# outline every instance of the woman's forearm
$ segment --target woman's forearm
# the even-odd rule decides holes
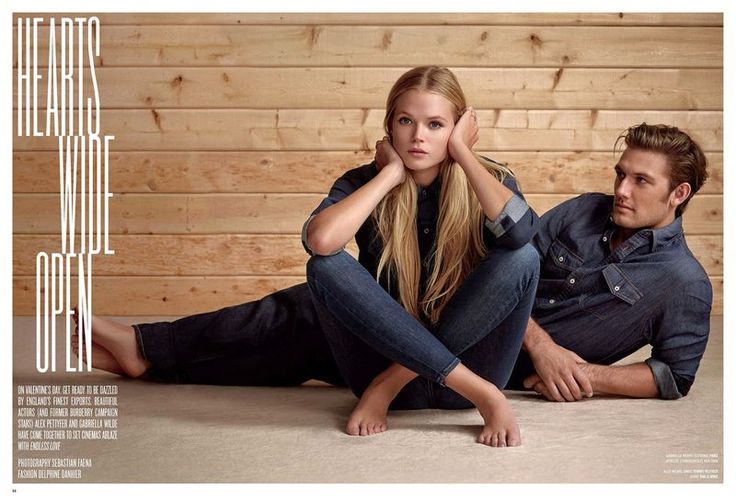
[[[316,255],[329,255],[341,249],[351,240],[374,209],[390,190],[397,185],[395,174],[389,169],[384,168],[374,178],[341,201],[325,209],[312,219],[307,228],[307,245]]]
[[[492,220],[496,220],[510,199],[513,197],[514,193],[494,177],[478,160],[470,149],[464,149],[455,159],[465,172],[486,216]]]

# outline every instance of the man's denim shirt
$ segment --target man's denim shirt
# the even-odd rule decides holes
[[[686,245],[680,216],[665,228],[640,230],[611,253],[610,242],[616,227],[610,218],[614,197],[590,192],[563,203],[541,216],[539,232],[532,241],[540,256],[541,274],[532,316],[560,345],[574,351],[589,363],[610,364],[632,353],[647,344],[652,346],[651,357],[645,361],[651,367],[661,399],[673,399],[686,395],[691,387],[708,339],[712,292],[708,276]]]

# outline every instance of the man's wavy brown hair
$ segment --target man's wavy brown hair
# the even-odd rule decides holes
[[[689,201],[692,197],[702,186],[708,178],[706,157],[698,144],[687,134],[676,127],[661,124],[651,125],[644,123],[631,127],[618,137],[616,143],[616,148],[623,139],[627,148],[654,151],[664,154],[667,158],[670,169],[670,192],[683,183],[688,183],[692,189],[688,198],[676,208],[676,216],[680,216],[684,212]]]

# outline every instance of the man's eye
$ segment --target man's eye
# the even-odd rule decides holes
[[[647,182],[646,178],[641,177],[637,177],[637,181],[639,184],[643,184],[647,183]]]
[[[405,125],[409,124],[412,121],[408,118],[406,117],[402,117],[398,120],[400,124]]]

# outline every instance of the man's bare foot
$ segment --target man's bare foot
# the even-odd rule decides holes
[[[108,352],[127,376],[137,378],[147,371],[152,364],[141,356],[139,351],[134,328],[127,325],[97,317],[92,315],[92,332],[93,346],[97,345]],[[79,324],[78,310],[75,306],[73,318],[76,325],[75,332],[78,333]],[[96,356],[93,352],[93,363],[97,365]]]
[[[95,368],[125,376],[126,374],[123,369],[111,353],[99,345],[93,342],[92,345],[92,366]],[[75,334],[72,338],[72,344],[73,352],[78,358],[79,350],[79,337]],[[82,350],[82,358],[83,362],[87,362],[86,352],[84,348]]]
[[[521,437],[518,425],[512,409],[506,398],[499,390],[494,387],[487,400],[479,404],[478,409],[484,420],[485,424],[480,434],[476,442],[495,447],[516,446],[521,445]]]
[[[349,417],[346,427],[346,431],[349,435],[358,436],[356,435],[365,436],[381,433],[387,431],[387,422],[386,417],[389,405],[394,396],[386,394],[383,390],[380,385],[370,385],[363,394],[356,407]]]

